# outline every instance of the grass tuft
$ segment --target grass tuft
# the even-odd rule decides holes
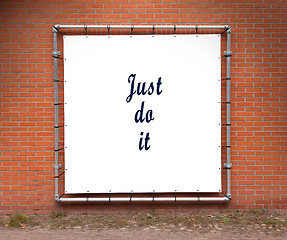
[[[15,213],[17,214],[12,215],[9,220],[9,226],[14,227],[23,227],[25,223],[26,225],[28,221],[28,216],[25,215],[20,213]]]
[[[61,212],[60,211],[56,212],[53,211],[51,215],[52,219],[60,218],[65,217],[65,213]]]

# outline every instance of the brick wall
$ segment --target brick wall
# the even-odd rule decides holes
[[[286,83],[287,71],[287,30],[287,2],[282,0],[155,0],[13,0],[1,1],[0,4],[1,83],[0,98],[0,151],[0,214],[18,211],[48,213],[54,210],[64,210],[84,212],[107,211],[114,211],[118,209],[147,209],[151,208],[164,209],[247,209],[253,208],[286,210],[287,206],[287,103]],[[231,160],[233,165],[232,172],[232,201],[226,204],[182,204],[172,203],[159,205],[151,204],[129,204],[62,205],[54,202],[54,122],[53,89],[52,28],[53,24],[171,24],[232,25],[232,49],[233,53],[231,71],[232,80],[231,87],[232,97]],[[223,61],[223,73],[225,64]]]

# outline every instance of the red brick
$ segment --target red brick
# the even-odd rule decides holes
[[[1,43],[1,78],[0,107],[1,111],[0,122],[0,162],[1,197],[3,197],[3,211],[20,211],[49,213],[54,210],[62,210],[66,207],[54,203],[53,196],[54,129],[53,114],[53,61],[51,57],[52,47],[52,25],[56,23],[67,24],[194,24],[202,25],[211,24],[228,25],[232,25],[232,52],[231,111],[232,119],[231,134],[232,188],[233,200],[222,207],[228,209],[264,208],[275,209],[287,209],[287,202],[279,199],[287,192],[286,181],[286,141],[287,121],[286,92],[287,56],[283,51],[287,48],[284,32],[287,25],[285,14],[282,9],[286,8],[287,3],[263,3],[259,0],[255,4],[217,0],[198,3],[198,1],[180,0],[113,0],[86,0],[84,4],[78,4],[78,0],[54,1],[44,4],[28,0],[23,4],[2,4],[5,28],[1,29],[0,39]],[[74,207],[74,211],[92,211],[88,206]],[[222,58],[222,77],[226,75],[226,61]],[[226,35],[222,35],[222,52],[226,47]],[[59,65],[59,77],[63,77],[63,66]],[[226,111],[222,110],[222,121],[226,120]],[[224,185],[226,187],[226,172],[223,171]],[[222,89],[224,95],[227,87],[223,83]],[[62,132],[60,138],[62,146],[64,140]],[[198,208],[209,208],[206,204]],[[63,44],[58,40],[60,50]],[[102,209],[112,209],[108,205]],[[224,159],[226,159],[226,153],[222,152]],[[63,93],[59,97],[63,102]],[[223,129],[223,138],[227,132]],[[169,34],[168,30],[161,33]],[[59,154],[63,159],[63,153]]]

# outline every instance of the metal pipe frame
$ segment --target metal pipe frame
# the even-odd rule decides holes
[[[231,147],[230,134],[231,122],[230,117],[231,109],[231,96],[230,92],[231,78],[231,54],[232,56],[231,47],[231,29],[230,27],[227,31],[227,49],[226,53],[227,63],[227,73],[226,77],[227,81],[227,99],[226,97],[227,105],[227,120],[226,124],[227,130],[227,198],[228,196],[231,200],[231,166],[232,168],[231,161]]]
[[[156,29],[172,29],[170,30],[179,29],[217,29],[226,30],[230,28],[230,26],[226,25],[221,26],[221,25],[171,25],[54,25],[55,28],[59,30],[62,29]]]
[[[230,136],[231,125],[230,116],[230,100],[231,96],[230,94],[231,72],[231,27],[227,25],[154,25],[53,25],[53,51],[52,55],[54,58],[54,107],[55,137],[55,163],[54,167],[55,171],[55,193],[54,197],[56,201],[60,203],[67,202],[125,202],[129,201],[142,202],[165,202],[169,201],[182,202],[198,202],[202,201],[219,202],[228,202],[231,198],[231,171],[232,165],[231,161]],[[227,51],[223,52],[227,60],[227,72],[226,76],[227,84],[227,97],[226,95],[227,110],[226,114],[227,120],[226,124],[227,130],[227,163],[224,164],[227,170],[227,193],[225,197],[158,197],[113,197],[95,198],[83,197],[75,198],[71,197],[67,198],[59,196],[59,169],[62,167],[59,164],[59,143],[58,120],[58,89],[58,73],[57,69],[58,65],[58,57],[59,53],[57,50],[57,35],[61,29],[79,29],[86,30],[86,34],[88,29],[107,29],[108,31],[114,29],[130,29],[131,31],[135,29],[150,29],[154,30],[161,29],[168,29],[176,31],[178,29],[195,29],[196,31],[200,29],[206,30],[210,29],[225,30],[221,33],[227,33]]]
[[[110,197],[98,198],[94,198],[84,197],[82,198],[62,198],[57,202],[202,202],[207,201],[222,202],[226,202],[230,200],[229,198],[225,197],[221,198],[215,197],[173,197],[175,198],[167,197],[141,197],[143,198],[137,197],[130,198],[128,197],[114,197],[108,198]]]
[[[57,30],[53,28],[53,51],[52,55],[54,59],[53,63],[54,69],[54,117],[55,126],[58,126],[58,108],[59,106],[55,104],[56,103],[58,103],[58,81],[57,83],[58,75],[58,71],[57,66],[58,68],[57,48]],[[57,150],[59,149],[59,137],[58,128],[54,128],[55,134],[55,163],[54,167],[55,171],[55,176],[56,176],[58,176],[59,172],[59,154]],[[55,193],[54,197],[56,201],[59,199],[59,178],[55,177]]]

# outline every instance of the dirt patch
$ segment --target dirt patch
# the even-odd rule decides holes
[[[242,236],[242,234],[247,238],[255,235],[260,234],[266,238],[266,236],[285,239],[287,232],[287,215],[274,212],[260,211],[251,211],[241,212],[237,211],[229,212],[211,212],[213,213],[201,212],[196,214],[188,213],[164,214],[158,214],[154,211],[140,213],[136,212],[132,212],[128,214],[104,215],[67,215],[62,212],[55,212],[50,215],[42,215],[28,216],[25,223],[16,225],[18,228],[12,228],[8,223],[16,216],[5,216],[0,218],[0,229],[9,232],[18,231],[19,228],[25,231],[57,231],[78,230],[86,233],[90,231],[105,232],[113,231],[124,232],[169,232],[173,234],[178,233],[190,233],[201,236],[211,234],[226,236],[227,233]],[[17,217],[21,220],[21,215]]]

